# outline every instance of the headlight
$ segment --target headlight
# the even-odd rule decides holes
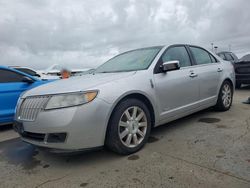
[[[53,109],[58,108],[62,108],[75,106],[83,104],[90,102],[96,98],[98,92],[96,91],[91,91],[89,92],[82,92],[74,93],[60,94],[51,96],[45,108],[45,110]]]

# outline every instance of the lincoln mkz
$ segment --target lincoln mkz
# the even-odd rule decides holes
[[[152,128],[210,107],[220,111],[226,111],[231,107],[235,84],[235,75],[233,65],[201,47],[190,45],[173,45],[169,46],[157,46],[133,50],[118,55],[109,60],[90,74],[54,82],[34,88],[22,94],[17,104],[14,126],[21,136],[22,140],[34,145],[58,151],[76,151],[104,146],[119,154],[130,154],[138,151],[144,146],[148,139]]]

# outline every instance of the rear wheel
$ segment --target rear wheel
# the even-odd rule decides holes
[[[233,89],[231,83],[228,81],[224,81],[221,87],[220,91],[215,108],[216,109],[220,111],[225,111],[229,110],[232,104],[233,94]]]
[[[149,111],[147,107],[144,103],[139,100],[135,99],[126,99],[118,104],[113,113],[110,120],[107,131],[105,145],[111,150],[117,153],[122,154],[130,154],[138,151],[144,146],[148,139],[150,133],[151,127],[151,120]]]

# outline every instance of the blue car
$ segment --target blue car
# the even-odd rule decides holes
[[[37,78],[20,71],[8,67],[2,66],[0,66],[0,125],[12,123],[13,122],[16,104],[21,93],[25,91],[35,87],[46,83],[51,82],[51,80],[41,80]]]

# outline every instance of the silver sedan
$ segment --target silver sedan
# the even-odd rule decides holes
[[[133,50],[117,55],[96,69],[94,73],[55,82],[40,86],[24,93],[20,98],[16,110],[16,121],[14,126],[24,141],[40,147],[44,147],[59,151],[75,151],[105,146],[111,150],[120,154],[131,154],[141,149],[147,141],[152,128],[213,106],[216,110],[225,111],[229,109],[232,103],[235,81],[235,75],[233,66],[230,62],[224,61],[214,54],[201,47],[190,45],[172,45],[170,46],[158,46]]]

